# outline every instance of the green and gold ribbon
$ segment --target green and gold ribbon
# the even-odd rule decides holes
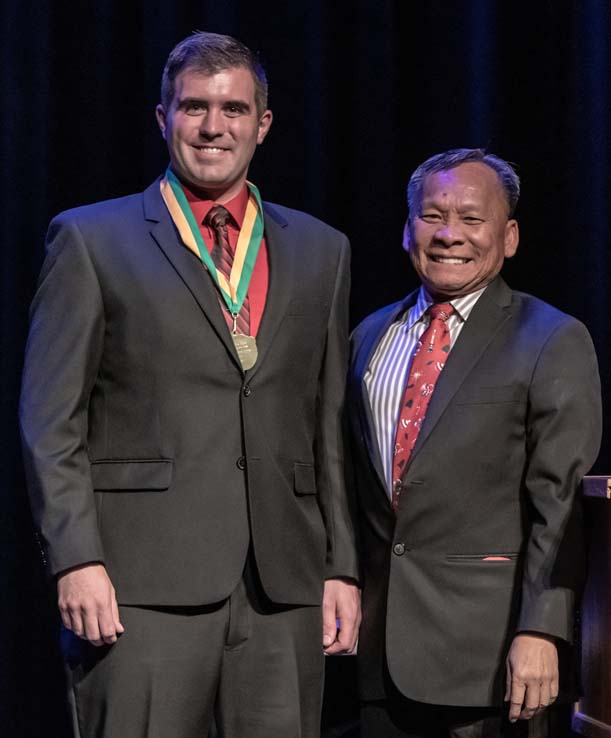
[[[199,257],[210,273],[232,315],[238,314],[244,302],[253,272],[264,231],[262,204],[258,188],[248,181],[249,197],[235,252],[232,268],[229,280],[216,268],[184,192],[176,176],[169,167],[160,183],[161,195],[186,247]]]

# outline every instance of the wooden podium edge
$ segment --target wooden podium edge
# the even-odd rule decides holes
[[[584,496],[589,497],[600,497],[608,499],[611,499],[611,477],[607,476],[587,476],[583,478],[582,489]]]
[[[572,720],[572,731],[587,738],[611,738],[611,726],[601,722],[581,712],[580,711],[580,702],[575,704]]]
[[[572,729],[574,733],[589,738],[611,738],[611,726],[581,712],[581,702],[576,702],[574,706],[572,720]],[[611,477],[607,475],[603,476],[593,476],[585,476],[582,485],[582,492],[585,497],[594,498],[601,498],[611,500]]]

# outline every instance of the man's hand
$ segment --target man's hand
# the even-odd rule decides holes
[[[514,723],[518,718],[528,720],[554,702],[558,695],[559,681],[557,649],[552,639],[543,635],[521,633],[514,637],[506,662],[507,669],[505,701],[509,701],[509,720]]]
[[[95,646],[115,643],[119,634],[125,632],[120,620],[114,588],[102,564],[87,564],[59,574],[57,581],[58,604],[63,624],[66,628],[71,630],[78,636],[88,641]]]
[[[356,585],[337,579],[330,579],[325,582],[322,610],[323,616],[323,645],[325,654],[347,653],[353,651],[357,642],[359,625],[361,620],[360,599],[360,590]]]

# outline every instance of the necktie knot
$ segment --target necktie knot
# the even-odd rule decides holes
[[[231,217],[229,211],[221,205],[216,205],[209,211],[204,220],[205,224],[216,230],[225,226]]]
[[[429,307],[428,312],[430,315],[432,320],[440,319],[445,323],[454,311],[454,307],[449,303],[441,303],[439,304],[434,304]]]

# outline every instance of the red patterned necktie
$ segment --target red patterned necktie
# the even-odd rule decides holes
[[[216,205],[209,211],[204,221],[214,232],[214,244],[211,253],[211,257],[216,267],[229,281],[233,262],[234,255],[230,245],[227,228],[227,223],[231,216],[228,210],[220,205]],[[245,299],[237,319],[237,331],[245,335],[250,335],[250,315],[248,294]],[[232,319],[228,316],[228,326],[232,326]],[[225,307],[224,300],[220,306]],[[225,310],[223,312],[228,315]]]
[[[427,311],[431,318],[429,325],[420,337],[413,356],[405,389],[401,404],[395,439],[393,465],[392,506],[396,511],[402,489],[402,474],[407,464],[424,420],[427,408],[438,378],[443,368],[450,349],[450,335],[447,323],[448,318],[454,311],[452,304],[433,304]]]

